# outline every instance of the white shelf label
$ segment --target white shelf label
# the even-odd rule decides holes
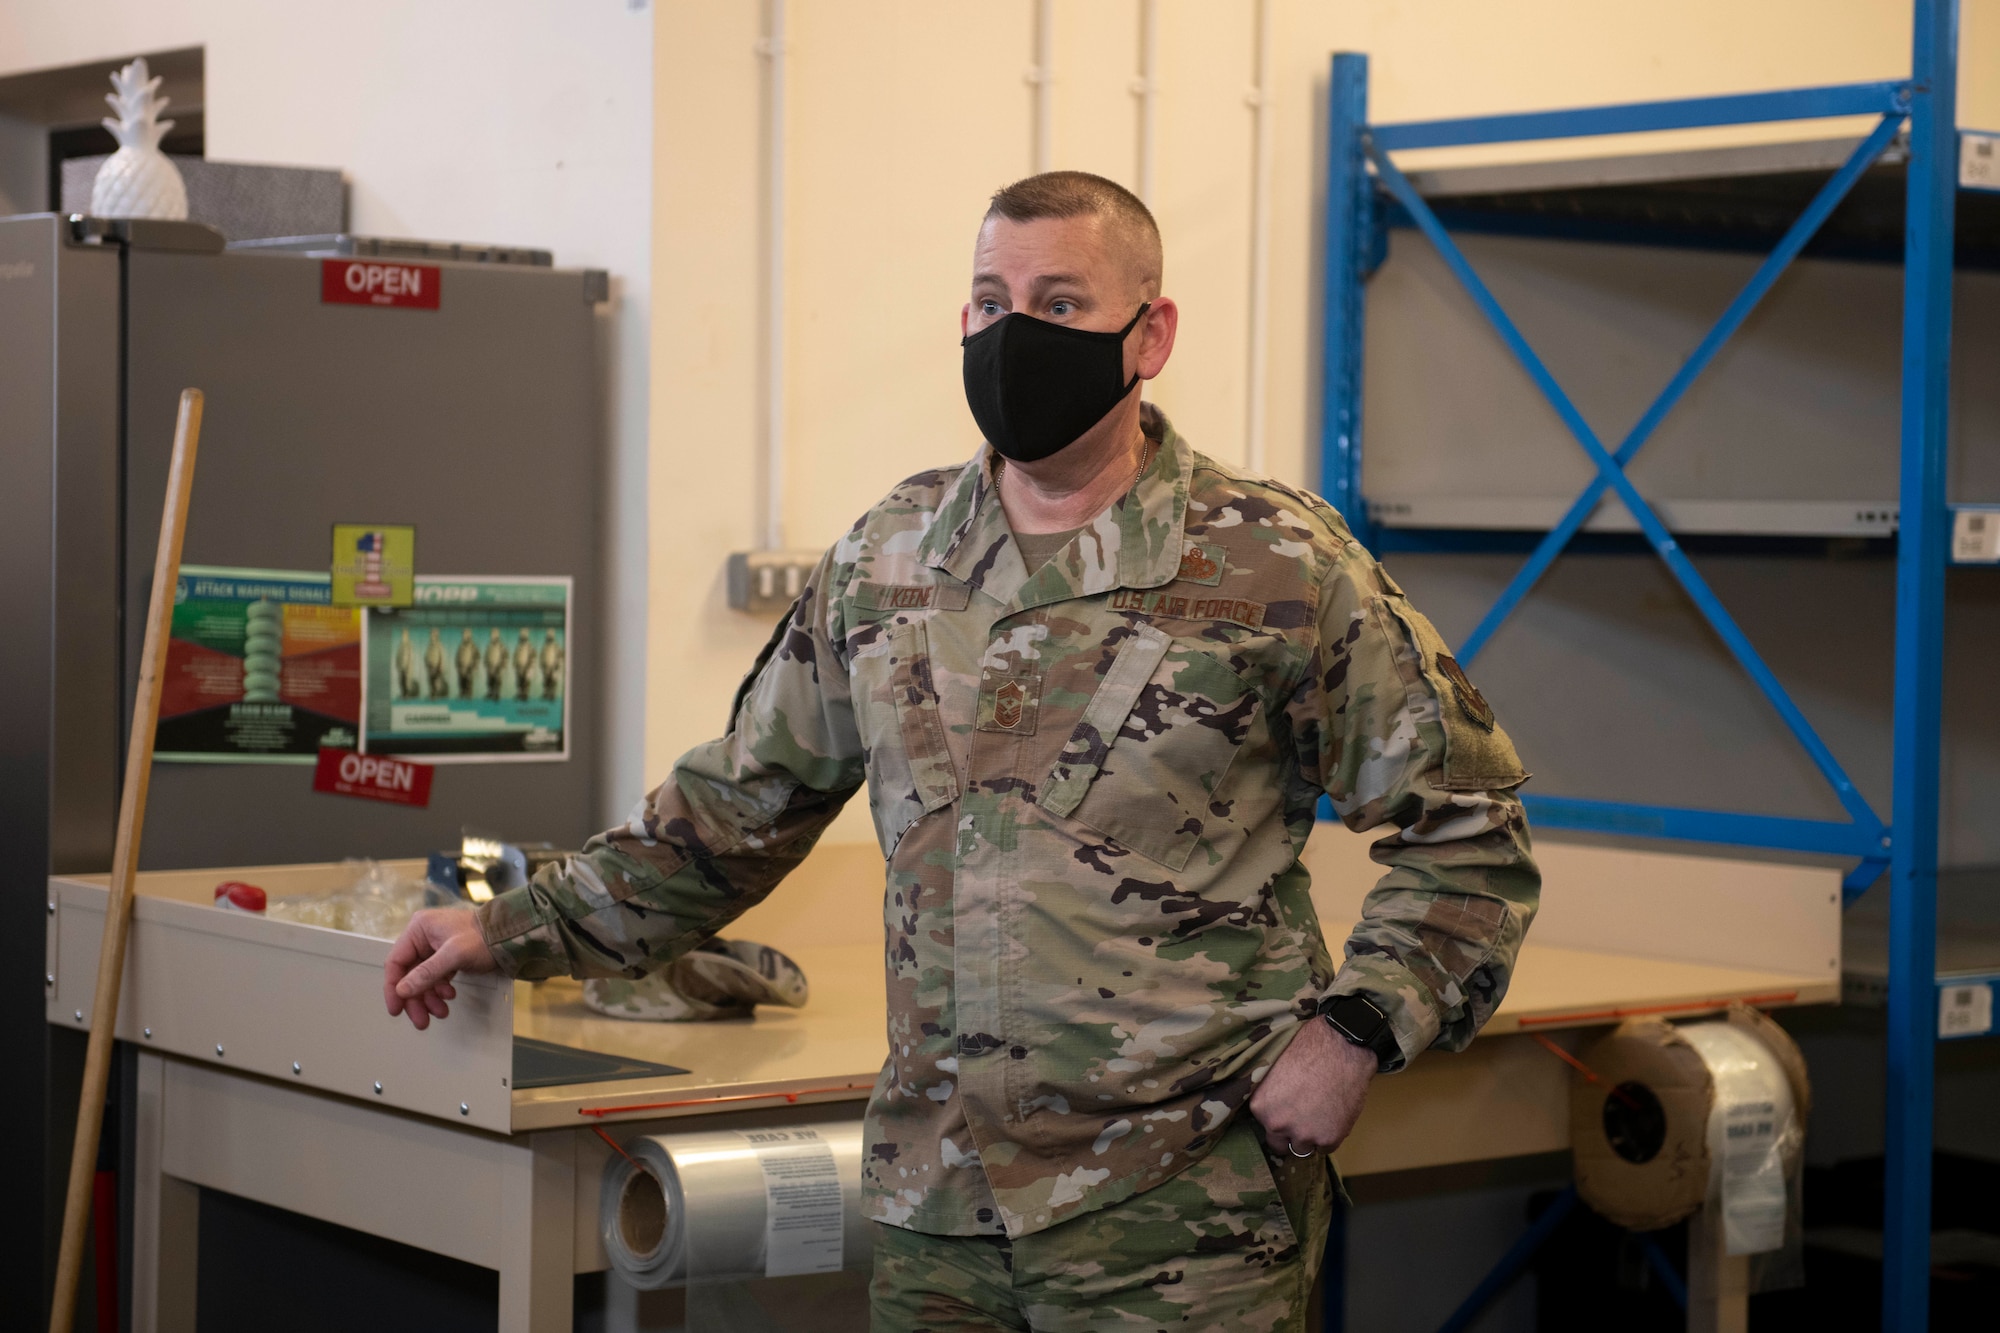
[[[1991,191],[2000,191],[2000,134],[1962,131],[1960,137],[1959,183],[1961,188]]]
[[[1953,530],[1952,559],[1960,563],[1987,563],[2000,562],[2000,510],[1962,509],[1955,513]]]
[[[1983,1035],[1993,1031],[1993,989],[1987,982],[1942,986],[1939,991],[1940,999],[1938,1033],[1940,1038],[1967,1037]]]
[[[845,1216],[841,1179],[831,1146],[810,1128],[739,1131],[739,1136],[754,1144],[765,1179],[766,1199],[766,1278],[839,1271],[842,1266]]]

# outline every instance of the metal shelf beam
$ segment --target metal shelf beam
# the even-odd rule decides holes
[[[1376,145],[1385,151],[1544,140],[1864,115],[1904,114],[1909,108],[1910,84],[1901,80],[1726,96],[1398,124],[1374,127]]]

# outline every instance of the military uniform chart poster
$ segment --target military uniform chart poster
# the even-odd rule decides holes
[[[361,750],[444,763],[567,759],[571,580],[567,577],[511,578],[419,576],[409,607],[369,607],[364,620],[365,712]]]
[[[313,764],[321,747],[350,748],[356,743],[362,712],[360,609],[332,606],[329,573],[183,565],[176,586],[154,757],[169,762]]]

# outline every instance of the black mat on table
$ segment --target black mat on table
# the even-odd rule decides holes
[[[691,1071],[679,1067],[561,1045],[516,1035],[513,1047],[513,1088],[517,1090],[553,1087],[573,1084],[686,1074]]]

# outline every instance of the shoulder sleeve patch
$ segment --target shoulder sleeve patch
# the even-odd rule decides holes
[[[1495,725],[1494,715],[1486,700],[1453,657],[1441,653],[1436,659],[1437,670],[1451,685],[1458,706],[1467,718],[1486,731],[1492,731]]]
[[[1492,709],[1455,659],[1430,621],[1399,596],[1378,602],[1409,635],[1417,652],[1419,668],[1438,705],[1438,720],[1444,733],[1445,751],[1437,784],[1440,789],[1462,791],[1503,790],[1518,786],[1528,777],[1506,732],[1498,726]]]

